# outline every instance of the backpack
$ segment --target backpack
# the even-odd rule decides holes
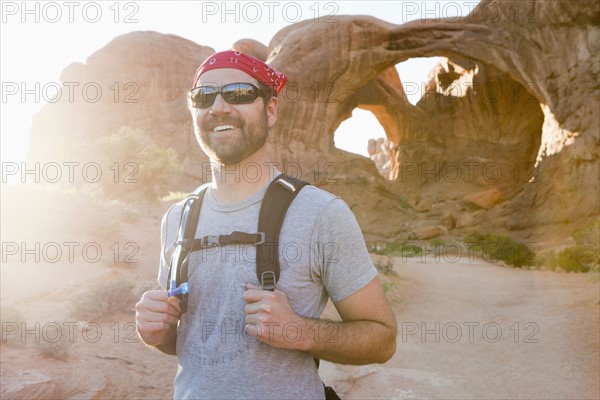
[[[196,192],[186,198],[181,215],[178,236],[167,280],[168,298],[175,297],[181,299],[180,306],[182,314],[187,312],[187,307],[189,287],[188,282],[188,266],[189,256],[191,252],[207,248],[232,244],[256,244],[256,274],[259,282],[264,290],[274,291],[279,278],[280,268],[278,248],[280,231],[287,211],[292,202],[303,187],[310,183],[281,173],[269,184],[260,208],[257,233],[251,234],[234,230],[230,235],[206,236],[199,239],[194,238],[196,231],[203,199],[209,184],[201,185]],[[332,387],[323,384],[326,400],[341,400]],[[314,358],[316,367],[319,368],[319,359]]]

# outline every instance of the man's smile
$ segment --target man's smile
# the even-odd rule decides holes
[[[231,125],[218,125],[213,128],[212,131],[216,133],[228,131],[230,131],[238,128],[237,126]]]

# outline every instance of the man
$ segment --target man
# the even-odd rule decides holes
[[[386,300],[357,223],[348,206],[339,198],[313,186],[306,186],[299,193],[288,209],[281,231],[279,252],[281,273],[275,291],[262,290],[256,275],[256,252],[254,246],[231,245],[192,252],[189,263],[189,311],[181,315],[178,302],[168,302],[166,290],[147,291],[136,306],[139,335],[145,343],[169,354],[177,354],[179,363],[175,380],[174,398],[324,398],[323,387],[313,358],[344,364],[384,363],[395,353],[396,320]],[[269,160],[265,144],[270,130],[277,120],[278,100],[276,96],[287,80],[285,76],[261,61],[239,52],[227,51],[212,55],[199,68],[194,80],[190,106],[196,137],[201,147],[212,161],[212,182],[204,197],[196,237],[228,234],[233,231],[256,232],[260,205],[268,185],[279,172]],[[182,208],[180,203],[171,207],[162,220],[162,244],[159,284],[166,289],[167,275]],[[318,319],[330,296],[343,321],[335,322]],[[257,170],[249,180],[239,171]]]

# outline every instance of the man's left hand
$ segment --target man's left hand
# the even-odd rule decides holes
[[[264,290],[260,287],[247,283],[243,298],[248,303],[245,307],[246,317],[246,331],[248,335],[256,337],[261,341],[277,348],[281,348],[301,350],[307,350],[306,345],[308,325],[305,320],[293,310],[285,293],[277,289],[270,291]]]

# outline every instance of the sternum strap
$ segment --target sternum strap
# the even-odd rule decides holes
[[[263,243],[265,239],[264,233],[248,233],[239,231],[235,231],[227,235],[210,235],[197,239],[192,240],[189,244],[192,251],[195,251],[213,247],[224,246],[238,244],[252,244],[257,245]]]

